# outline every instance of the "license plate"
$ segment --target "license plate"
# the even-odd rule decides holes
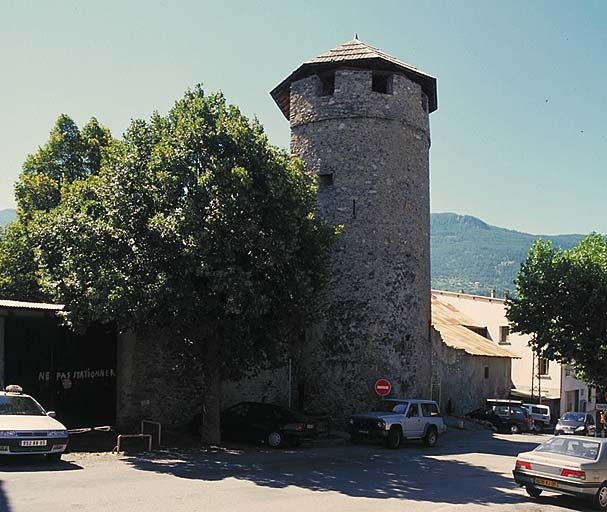
[[[369,432],[365,430],[358,430],[358,433],[361,434],[368,434]]]
[[[307,424],[306,427],[308,429],[314,429],[314,425],[312,424]]]
[[[558,482],[551,480],[540,478],[535,478],[535,483],[538,485],[544,486],[545,487],[558,488]]]
[[[47,444],[47,440],[22,440],[21,442],[21,446],[23,447],[42,446],[46,446]]]

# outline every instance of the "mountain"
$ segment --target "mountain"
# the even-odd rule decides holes
[[[514,291],[513,280],[534,241],[538,239],[551,240],[553,244],[563,249],[568,249],[574,246],[582,239],[584,235],[558,235],[554,236],[534,235],[489,225],[475,217],[450,213],[433,213],[431,217],[431,286],[435,289],[458,291],[463,290],[468,293],[490,296],[491,290],[496,290],[498,296],[503,296],[506,291]]]
[[[13,209],[3,209],[5,210],[0,210],[0,226],[2,226],[10,222],[15,219],[16,215],[16,211]]]

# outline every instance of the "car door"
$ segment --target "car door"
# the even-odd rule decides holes
[[[230,408],[226,409],[222,415],[221,422],[221,428],[223,436],[227,439],[242,440],[247,439],[248,428],[247,423],[250,408],[248,403],[240,403]]]
[[[405,416],[404,423],[404,436],[409,439],[416,438],[421,438],[423,434],[423,427],[422,418],[420,412],[419,404],[415,403],[411,403],[409,407]]]

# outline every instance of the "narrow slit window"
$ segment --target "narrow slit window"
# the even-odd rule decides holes
[[[319,188],[323,188],[328,187],[333,185],[333,173],[328,173],[326,174],[322,174],[318,175],[318,184]]]
[[[334,94],[335,86],[335,73],[323,75],[319,76],[321,84],[320,85],[320,96],[329,96]]]
[[[356,218],[356,201],[354,198],[352,201],[352,218]]]
[[[484,378],[487,379],[489,378],[489,366],[484,366]]]
[[[379,73],[373,73],[372,78],[372,91],[387,94],[392,94],[392,76],[387,74]]]

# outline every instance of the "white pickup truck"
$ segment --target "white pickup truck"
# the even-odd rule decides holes
[[[447,431],[437,403],[431,400],[415,399],[386,399],[381,402],[381,410],[367,413],[354,415],[349,418],[347,427],[352,443],[356,444],[366,440],[382,440],[388,448],[398,448],[403,440],[422,440],[426,445],[431,447],[435,446],[440,435]]]

